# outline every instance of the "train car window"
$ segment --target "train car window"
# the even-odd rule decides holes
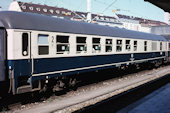
[[[147,41],[144,41],[144,51],[147,51]]]
[[[134,51],[137,51],[137,41],[134,41]]]
[[[48,35],[40,34],[38,34],[38,54],[41,55],[48,55],[49,53],[49,48]]]
[[[93,38],[92,41],[93,48],[92,49],[93,51],[92,52],[94,53],[102,51],[101,50],[100,38]]]
[[[122,40],[117,40],[116,45],[116,51],[118,52],[122,51]]]
[[[112,52],[112,39],[106,39],[106,44],[105,42],[106,46],[106,50],[104,51],[108,52]]]
[[[157,42],[152,42],[152,49],[153,51],[157,50]]]
[[[28,56],[28,33],[23,33],[22,36],[22,55],[24,56]]]
[[[160,50],[162,50],[162,42],[160,42]]]
[[[131,47],[130,42],[130,40],[126,40],[125,44],[126,42],[126,48],[124,48],[128,51],[130,51]]]
[[[77,48],[76,46],[77,50],[77,53],[86,52],[87,50],[86,37],[76,37]]]
[[[69,52],[69,45],[70,47],[69,42],[69,36],[64,36],[58,35],[56,38],[56,42],[57,54],[68,54]]]

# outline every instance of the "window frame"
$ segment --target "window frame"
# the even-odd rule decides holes
[[[121,39],[117,39],[116,42],[116,52],[122,52],[122,46],[123,40]],[[121,43],[118,43],[119,40]],[[117,48],[120,47],[120,50]]]
[[[152,41],[152,51],[157,51],[157,42],[156,41]],[[154,49],[154,47],[155,47],[155,48]]]
[[[38,34],[38,55],[49,55],[49,35],[48,34]],[[48,43],[46,44],[39,44],[39,39],[40,35],[42,36],[46,36],[47,40],[48,38]],[[40,53],[40,46],[42,48],[47,47],[47,52],[45,53]]]
[[[148,41],[144,41],[144,51],[148,51],[148,47],[147,49],[148,45]]]
[[[87,42],[87,37],[81,36],[77,36],[76,39],[76,53],[82,53],[82,52],[86,53],[87,51],[87,44],[86,40]],[[83,43],[84,42],[80,42],[82,43],[78,42],[78,38],[85,38],[85,42]],[[81,47],[82,45],[83,49],[84,50],[79,49],[81,50],[78,50],[79,45]]]
[[[125,50],[127,51],[131,51],[131,46],[130,44],[131,40],[126,40],[125,41]],[[130,47],[130,48],[126,48],[129,47]],[[126,42],[128,41],[128,43]]]
[[[113,39],[110,39],[106,38],[105,43],[105,52],[107,52],[108,53],[113,51],[113,44],[112,46],[113,42]],[[107,47],[111,48],[111,50],[107,50]],[[111,40],[109,42],[111,43],[107,43],[108,41],[106,40]]]
[[[163,49],[163,42],[160,42],[160,51],[164,50]]]
[[[96,53],[96,52],[100,53],[101,51],[101,38],[96,37],[92,37],[92,53]],[[99,39],[99,42],[98,43],[94,42],[93,38],[94,39]],[[98,47],[98,49],[95,48]]]
[[[56,54],[66,54],[64,53],[69,54],[70,52],[70,45],[69,40],[70,36],[68,35],[56,35]],[[58,38],[60,37],[64,37],[69,38],[67,40],[67,44],[66,42],[62,43],[63,42],[58,42]],[[61,46],[61,48],[64,47],[65,49],[66,50],[60,51],[58,49],[59,46]],[[63,49],[61,49],[61,50],[62,50]]]
[[[133,44],[134,48],[134,51],[137,51],[138,47],[138,42],[139,41],[135,40],[133,42],[134,46]],[[135,43],[136,41],[136,45]]]
[[[23,34],[22,32],[22,55],[24,56],[28,56],[29,52],[29,34],[24,32]],[[26,43],[27,47],[25,47],[25,42],[24,38],[28,38],[26,39]],[[28,37],[24,37],[24,34],[28,35],[26,36]],[[26,50],[25,51],[25,49],[26,49]]]

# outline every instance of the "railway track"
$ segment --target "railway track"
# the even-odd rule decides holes
[[[20,95],[10,96],[4,100],[0,100],[6,103],[2,104],[1,102],[2,110],[2,111],[13,112],[28,112],[28,113],[37,111],[42,112],[44,111],[44,107],[47,111],[46,112],[77,112],[84,112],[84,108],[89,109],[90,108],[86,106],[90,106],[94,104],[99,103],[105,100],[113,97],[123,92],[129,92],[129,89],[136,89],[134,88],[142,85],[140,84],[144,84],[157,79],[164,75],[168,72],[170,72],[170,66],[164,66],[157,69],[148,70],[140,69],[139,70],[132,73],[127,72],[127,70],[123,71],[120,73],[118,73],[113,76],[113,72],[110,70],[108,70],[96,73],[95,74],[97,75],[92,78],[96,79],[94,78],[99,75],[98,74],[102,75],[105,74],[106,76],[106,72],[110,71],[104,79],[98,77],[98,80],[94,80],[92,79],[91,81],[87,79],[90,75],[89,73],[87,77],[86,74],[82,75],[79,79],[83,79],[84,77],[84,82],[80,82],[78,89],[75,91],[69,90],[58,92],[52,92],[44,93],[40,95],[37,95],[33,93],[22,94]],[[120,84],[130,80],[135,80],[134,82],[129,84],[129,85],[125,84],[121,86],[116,86],[116,84],[120,83]],[[141,79],[138,81],[136,81],[137,77]],[[132,84],[136,82],[136,86]],[[154,73],[158,74],[154,76],[153,75]],[[89,99],[87,94],[90,94]],[[117,70],[114,70],[114,74],[115,72]],[[90,73],[93,75],[94,73]],[[112,87],[115,86],[115,88]]]

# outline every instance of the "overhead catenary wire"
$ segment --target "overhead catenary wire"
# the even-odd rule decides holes
[[[138,13],[133,12],[129,10],[123,9],[121,9],[115,6],[113,6],[117,1],[118,0],[113,0],[113,2],[112,2],[109,4],[108,4],[104,1],[99,0],[95,0],[95,2],[106,5],[108,6],[104,9],[103,10],[102,12],[97,14],[98,15],[91,19],[92,22],[94,20],[106,11],[112,6],[112,7],[116,8],[115,11],[124,11],[128,12],[132,14],[139,15],[139,17],[143,18],[143,15],[142,15]],[[72,10],[70,10],[71,12],[80,18],[84,21],[87,21],[87,18],[80,15],[75,12],[77,11]],[[64,1],[59,0],[57,1],[66,6],[69,6],[65,3],[62,2]],[[26,2],[22,2],[21,7],[23,7]],[[79,10],[77,9],[81,8],[82,3],[83,5],[83,2],[81,2],[81,5],[79,5],[80,6],[76,9]],[[42,1],[44,2],[44,4],[48,1],[46,0]],[[29,1],[32,2],[33,2],[33,0]],[[34,1],[35,3],[35,0]]]
[[[144,18],[142,17],[144,16],[138,13],[136,13],[130,10],[126,9],[122,9],[112,5],[114,4],[118,1],[116,0],[115,0],[110,4],[108,5],[107,3],[100,0],[95,0],[95,2],[109,6],[107,7],[100,13],[95,17],[91,20],[93,20],[99,16],[101,14],[102,14],[111,7],[111,6],[115,8],[115,11],[121,11],[128,12],[132,14],[139,15],[140,18]],[[130,1],[131,3],[131,0]],[[110,10],[111,10],[111,9],[110,8]]]
[[[117,2],[117,0],[115,0],[109,5],[107,5],[109,6],[105,8],[102,12],[102,13],[98,14],[97,16],[92,19],[93,20],[101,14],[103,14],[103,11],[104,12],[110,8],[113,4]],[[87,18],[85,18],[80,15],[75,12],[77,11],[69,10],[77,16],[80,17],[83,21],[87,21]],[[59,1],[60,3],[67,6],[67,4],[62,2],[63,1]],[[22,2],[21,8],[25,3],[27,2]],[[46,1],[47,0],[44,0],[44,5]],[[31,2],[32,2],[32,1],[31,0]],[[100,0],[100,2],[101,2],[101,1]],[[106,4],[106,3],[105,2],[105,4]]]
[[[104,5],[108,5],[105,1],[95,0],[95,2],[103,5],[104,3]]]
[[[115,0],[109,5],[107,5],[109,6],[105,8],[102,12],[103,13],[104,12],[114,4],[118,1],[116,0]]]
[[[92,21],[96,19],[98,17],[100,17],[98,16],[102,14],[107,10],[111,7],[111,6],[117,2],[117,0],[115,0],[110,4],[100,13],[92,19]]]
[[[73,13],[74,13],[74,14],[82,19],[84,20],[82,21],[87,21],[87,19],[81,16],[74,11],[73,10],[69,10]],[[62,4],[67,6],[67,4],[66,4],[61,1],[59,1],[61,4],[62,2]]]

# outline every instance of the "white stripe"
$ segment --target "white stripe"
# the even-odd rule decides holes
[[[116,63],[108,64],[101,65],[86,67],[78,68],[65,70],[50,72],[44,73],[34,74],[31,76],[38,76],[45,75],[56,74],[60,73],[69,72],[81,70],[90,69],[104,67],[116,65],[119,65],[127,63],[131,63],[144,61],[157,59],[164,58],[166,57],[164,56],[162,57],[160,57],[147,59],[142,60],[144,59],[140,60],[125,62]]]

